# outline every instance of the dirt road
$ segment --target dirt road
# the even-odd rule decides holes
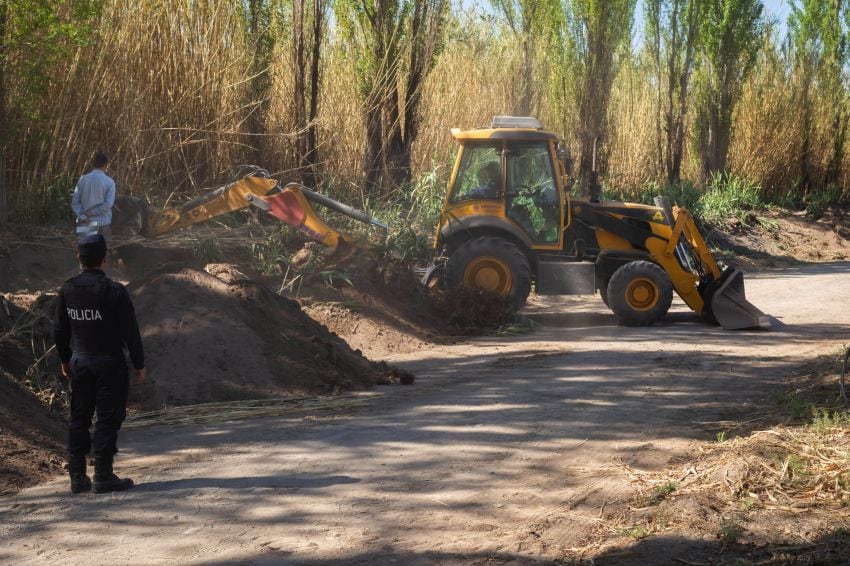
[[[418,374],[414,387],[383,387],[361,396],[366,407],[345,412],[191,427],[143,429],[123,432],[119,466],[142,484],[125,494],[69,496],[64,477],[0,501],[0,563],[125,564],[336,563],[486,563],[550,561],[591,543],[598,535],[601,510],[624,503],[636,473],[662,468],[695,441],[714,437],[715,421],[757,417],[760,403],[769,403],[770,389],[804,358],[833,351],[850,337],[850,262],[781,270],[747,278],[750,300],[781,321],[774,331],[727,332],[698,322],[677,302],[666,324],[646,329],[620,328],[598,300],[572,298],[538,301],[527,312],[545,326],[536,333],[517,337],[481,339],[391,360]]]

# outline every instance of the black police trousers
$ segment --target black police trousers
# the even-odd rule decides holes
[[[111,356],[74,354],[71,359],[71,407],[68,452],[71,457],[83,457],[91,450],[95,456],[113,456],[117,451],[117,434],[126,416],[126,407],[129,384],[129,375],[127,366],[123,355]],[[93,440],[88,431],[96,411],[97,418]]]

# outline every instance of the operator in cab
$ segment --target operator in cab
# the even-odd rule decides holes
[[[135,373],[135,383],[143,383],[146,376],[142,343],[132,301],[123,285],[108,278],[104,272],[108,249],[103,235],[95,234],[83,238],[78,245],[78,256],[82,270],[80,274],[66,281],[59,292],[53,324],[55,345],[61,359],[61,376],[71,384],[71,407],[68,448],[68,468],[73,494],[92,490],[96,493],[122,491],[134,486],[133,480],[120,478],[113,473],[113,460],[117,451],[117,434],[125,418],[129,381],[129,373],[123,350],[127,347]],[[91,449],[95,462],[93,484],[86,472],[86,456]],[[93,439],[88,431],[96,411],[97,417]]]

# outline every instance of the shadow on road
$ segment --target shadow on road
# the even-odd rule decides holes
[[[202,477],[168,481],[156,481],[137,484],[133,491],[140,492],[160,492],[208,488],[225,489],[254,489],[259,488],[292,490],[303,489],[316,489],[334,485],[358,483],[359,479],[347,476],[309,477],[300,477],[283,474],[277,476],[241,477],[219,478]]]

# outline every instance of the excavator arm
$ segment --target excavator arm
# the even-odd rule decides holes
[[[198,223],[250,206],[256,207],[328,247],[334,249],[344,242],[352,242],[351,237],[329,226],[316,212],[313,203],[319,204],[360,221],[378,226],[386,230],[386,225],[363,212],[329,198],[296,183],[289,183],[282,189],[276,180],[264,177],[249,175],[180,206],[162,210],[147,208],[142,228],[142,235],[149,238],[155,238]]]

